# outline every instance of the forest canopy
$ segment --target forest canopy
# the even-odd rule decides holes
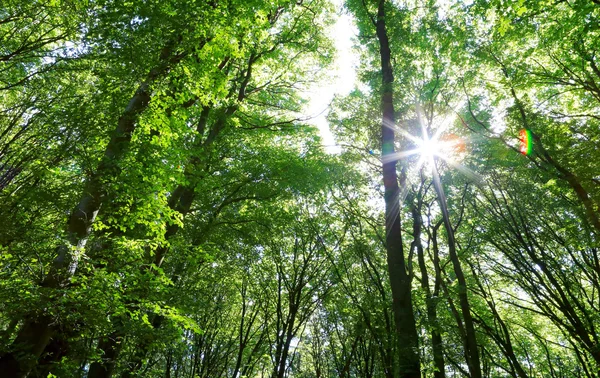
[[[36,377],[295,378],[600,377],[600,2],[596,0],[117,0],[4,0],[0,5],[0,377]],[[335,26],[342,16],[351,19],[356,32],[351,53],[356,57],[356,83],[349,93],[338,93],[327,107],[327,123],[337,146],[332,154],[307,111],[309,101],[331,101],[318,90],[331,81],[342,54]]]

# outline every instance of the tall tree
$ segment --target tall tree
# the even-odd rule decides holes
[[[412,301],[412,279],[407,270],[401,231],[400,212],[400,190],[397,173],[397,160],[395,156],[395,134],[394,130],[396,126],[394,104],[393,74],[391,50],[386,27],[386,1],[380,0],[377,6],[377,15],[372,19],[375,27],[380,49],[382,83],[381,88],[381,104],[382,112],[381,135],[381,143],[385,206],[385,214],[386,246],[389,274],[392,291],[393,309],[397,335],[400,373],[402,377],[415,378],[420,376],[420,364],[418,351],[418,339]]]

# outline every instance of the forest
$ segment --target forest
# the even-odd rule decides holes
[[[1,0],[0,5],[0,377],[149,378],[458,378],[600,378],[600,0]],[[352,91],[321,99],[337,150],[329,150],[307,111],[310,90],[332,81],[341,57],[334,26],[342,16],[352,19],[356,78]]]

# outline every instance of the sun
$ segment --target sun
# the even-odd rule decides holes
[[[434,174],[433,170],[437,170],[438,162],[444,162],[448,168],[455,169],[472,181],[479,185],[483,182],[482,177],[461,163],[467,155],[467,140],[459,136],[448,130],[450,125],[453,123],[451,119],[445,119],[434,125],[430,128],[421,127],[421,132],[417,135],[410,133],[406,130],[395,125],[390,126],[395,132],[404,137],[405,145],[411,145],[411,147],[403,149],[383,157],[382,162],[399,161],[414,156],[419,157],[414,164],[410,164],[411,170],[419,171],[423,168],[432,175]],[[406,187],[401,191],[406,192]]]
[[[431,139],[425,136],[422,138],[415,138],[414,142],[417,146],[415,153],[425,158],[429,159],[435,157],[439,157],[445,160],[451,159],[455,160],[459,160],[463,157],[466,150],[466,145],[464,139],[452,133],[446,133],[441,136],[436,134]]]
[[[443,145],[436,139],[432,139],[426,138],[428,139],[418,139],[416,142],[418,151],[415,153],[427,159],[432,158],[437,155],[442,155],[443,153],[442,149]]]
[[[436,158],[439,158],[445,161],[450,161],[455,162],[460,160],[464,157],[465,149],[465,141],[460,137],[452,133],[447,133],[442,129],[438,129],[434,134],[430,136],[424,131],[422,136],[416,136],[411,134],[404,130],[400,130],[396,129],[397,132],[404,136],[406,141],[412,144],[413,148],[401,150],[392,155],[388,156],[388,160],[397,160],[411,156],[418,156],[420,160],[418,165],[419,167],[423,164],[428,163]]]

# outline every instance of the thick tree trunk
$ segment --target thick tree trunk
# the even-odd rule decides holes
[[[172,193],[169,203],[169,207],[180,214],[184,219],[189,212],[196,195],[195,191],[198,181],[197,172],[201,170],[200,163],[200,156],[192,155],[186,163],[184,173],[186,184],[180,184]],[[208,132],[207,129],[208,121],[212,108],[206,105],[202,111],[196,129],[196,135],[194,143],[195,148],[199,150],[208,148],[225,127],[228,118],[237,111],[239,105],[232,105],[225,108],[223,112],[216,120]],[[112,376],[113,370],[108,367],[114,365],[119,355],[120,348],[116,348],[115,343],[125,337],[125,332],[122,328],[104,343],[99,344],[100,353],[110,355],[113,360],[104,359],[93,364],[90,368],[106,373],[97,377],[109,378]],[[123,373],[123,378],[129,377],[142,367],[148,352],[152,344],[151,340],[144,339],[137,345],[134,359],[130,365],[130,370]],[[252,53],[242,77],[242,82],[237,92],[237,100],[241,101],[245,99],[247,87],[252,76],[252,67],[259,57]],[[170,248],[168,245],[162,245],[154,251],[154,265],[160,267]],[[176,224],[167,225],[165,240],[169,240],[179,232],[180,226]],[[153,328],[159,328],[163,321],[163,317],[155,314],[152,318]],[[226,57],[219,66],[222,71],[230,59]],[[183,106],[187,108],[192,106],[197,100],[193,100]],[[117,353],[111,353],[114,349]]]
[[[195,189],[198,182],[197,173],[200,169],[200,157],[193,155],[186,164],[184,173],[186,184],[180,184],[173,192],[169,201],[169,208],[181,214],[184,219],[189,212],[196,195]],[[206,105],[202,112],[196,129],[197,133],[194,144],[196,149],[207,149],[224,128],[228,118],[237,111],[237,104],[226,108],[223,113],[215,122],[204,140],[204,136],[211,108]],[[137,345],[134,359],[130,365],[130,370],[123,373],[123,378],[130,377],[143,366],[147,354],[152,344],[151,340],[144,339]],[[124,330],[120,330],[118,336],[109,338],[107,343],[99,344],[99,352],[105,354],[104,348],[107,348],[107,352],[116,360],[120,352],[114,354],[110,352],[116,348],[114,344],[125,336]],[[108,368],[108,365],[113,365],[117,362],[106,359],[96,362],[90,367],[106,373],[102,375],[97,377],[112,378],[113,370]],[[246,87],[251,77],[251,67],[255,61],[252,56],[238,95],[239,102],[244,99]],[[154,265],[160,267],[166,255],[170,249],[168,245],[161,245],[154,253]],[[164,239],[169,240],[179,232],[180,226],[176,224],[172,224],[167,227]],[[162,326],[163,317],[155,314],[152,318],[153,329]],[[226,58],[219,67],[222,68],[230,58]],[[100,368],[94,365],[106,365]],[[194,105],[190,102],[189,106]]]
[[[90,367],[87,378],[100,378],[112,376],[116,363],[117,358],[122,348],[122,332],[116,331],[111,334],[100,339],[98,347],[103,353],[100,363],[95,362]]]
[[[385,0],[379,0],[376,28],[377,36],[379,41],[380,49],[382,80],[382,147],[383,177],[385,192],[386,247],[388,268],[393,300],[392,306],[396,328],[400,378],[420,378],[420,363],[418,351],[418,338],[413,310],[411,291],[411,278],[407,272],[406,267],[401,233],[400,216],[400,191],[397,178],[394,140],[395,114],[393,100],[393,73],[391,63],[391,52],[385,22]]]
[[[116,176],[119,170],[118,162],[126,153],[139,116],[147,107],[151,97],[151,85],[169,72],[170,68],[181,60],[184,55],[174,53],[179,37],[163,48],[158,65],[150,71],[146,79],[138,88],[126,107],[108,144],[101,162],[96,170],[85,186],[83,195],[69,217],[67,225],[67,243],[57,248],[57,255],[48,274],[42,284],[47,289],[58,289],[64,286],[77,267],[79,255],[83,252],[93,223],[103,201],[107,195],[103,182]],[[6,377],[25,377],[36,364],[37,360],[56,330],[54,317],[47,313],[31,315],[24,322],[12,347],[12,351],[0,357],[0,371],[4,372]],[[44,299],[48,308],[53,306],[54,297],[48,296]]]
[[[102,339],[98,346],[99,351],[104,357],[99,361],[94,362],[90,367],[90,372],[94,371],[96,378],[111,378],[114,371],[113,368],[120,353],[121,348],[117,345],[124,338],[126,333],[124,329],[117,329],[108,337]],[[188,214],[195,197],[195,185],[198,181],[193,174],[199,169],[197,158],[192,157],[190,162],[186,165],[185,176],[188,185],[180,184],[173,192],[169,201],[169,207],[173,210],[181,214],[183,218]],[[147,353],[152,343],[147,340],[142,340],[136,349],[136,353],[131,365],[131,371],[124,373],[124,377],[130,376],[142,366]],[[207,122],[210,108],[206,106],[201,115],[197,128],[198,136],[195,144],[198,148],[202,147],[201,140]],[[169,249],[169,245],[163,245],[158,247],[154,254],[154,265],[160,267]],[[177,224],[172,224],[167,227],[165,234],[165,239],[169,240],[179,232],[180,228]],[[158,315],[154,315],[152,321],[154,328],[158,328],[162,323],[163,317]]]

